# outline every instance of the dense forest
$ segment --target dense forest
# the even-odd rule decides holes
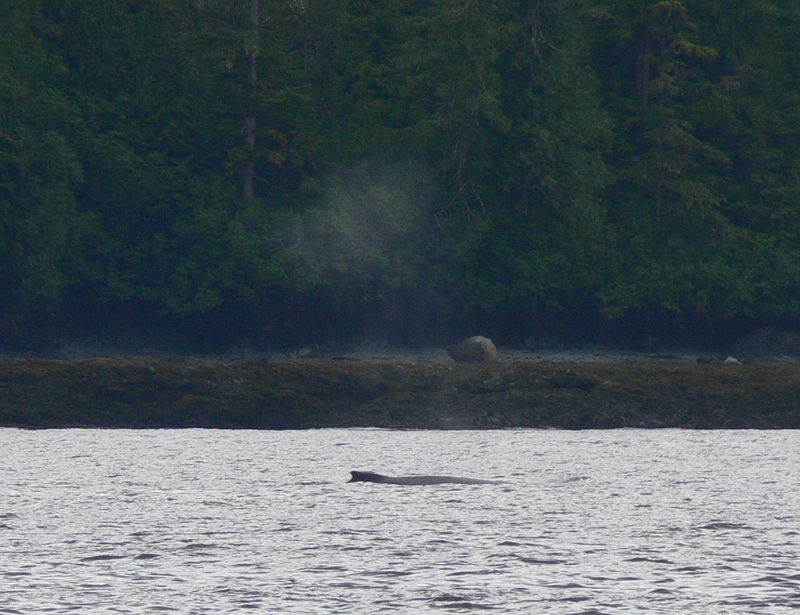
[[[800,4],[789,0],[121,0],[2,0],[0,15],[0,346],[28,346],[63,331],[88,331],[105,323],[176,331],[218,350],[237,343],[260,347],[375,338],[399,344],[434,343],[477,332],[520,343],[529,338],[710,341],[763,324],[797,325],[800,312],[800,65]]]

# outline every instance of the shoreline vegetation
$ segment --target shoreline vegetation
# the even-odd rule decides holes
[[[233,347],[288,348],[380,338],[404,346],[448,343],[480,331],[502,344],[553,339],[654,349],[666,346],[724,347],[760,327],[800,330],[800,44],[800,3],[781,0],[743,2],[699,0],[375,1],[139,0],[123,2],[3,0],[0,11],[0,351],[46,353],[63,338],[153,336],[191,353],[222,353]]]
[[[169,357],[91,358],[68,360],[0,357],[0,426],[30,428],[96,427],[105,428],[223,428],[292,429],[343,427],[417,428],[432,429],[555,428],[565,429],[624,428],[778,429],[800,428],[800,367],[797,362],[769,362],[740,365],[701,365],[685,360],[589,362],[508,361],[473,365],[424,361],[321,359],[275,360],[234,360]]]

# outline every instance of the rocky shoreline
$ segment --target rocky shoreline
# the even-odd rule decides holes
[[[800,364],[783,362],[742,365],[699,365],[684,361],[625,363],[511,362],[471,365],[445,363],[316,359],[285,361],[249,360],[229,361],[186,358],[150,358],[139,357],[68,360],[0,358],[0,426],[35,428],[88,427],[121,428],[182,428],[191,427],[285,429],[359,427],[450,429],[481,429],[523,427],[576,429],[597,428],[800,428]]]

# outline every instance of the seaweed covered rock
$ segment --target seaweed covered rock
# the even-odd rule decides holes
[[[457,344],[447,348],[447,352],[452,359],[457,362],[472,362],[476,363],[489,362],[496,360],[498,356],[497,348],[491,339],[481,336],[473,336]]]
[[[800,426],[797,392],[800,388],[800,371],[795,363],[754,363],[728,368],[718,364],[705,369],[683,363],[581,363],[505,362],[456,368],[436,362],[299,360],[224,360],[188,358],[128,358],[64,360],[0,357],[0,426],[45,428],[66,427],[303,429],[333,427],[361,427],[443,429],[486,429],[526,427],[585,428],[643,427],[796,429]]]

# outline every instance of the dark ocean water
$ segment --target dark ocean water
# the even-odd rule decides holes
[[[248,610],[287,613],[471,612],[579,613],[788,613],[800,608],[800,431],[726,431],[632,430],[572,432],[533,430],[466,432],[343,430],[273,432],[197,430],[75,430],[29,431],[2,428],[0,432],[0,613],[238,613]],[[502,485],[399,486],[345,482],[351,468],[393,474],[447,474],[504,480]]]

